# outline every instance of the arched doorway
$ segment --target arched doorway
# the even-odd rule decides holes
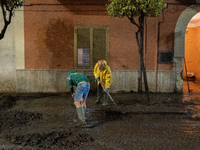
[[[185,52],[185,32],[187,28],[188,24],[192,18],[194,16],[198,13],[200,12],[200,5],[191,5],[191,6],[184,10],[180,16],[177,22],[175,30],[175,34],[174,49],[174,62],[175,80],[175,89],[173,89],[177,92],[182,92],[183,90],[183,81],[182,77],[183,71],[184,62]]]
[[[192,18],[188,24],[188,25],[185,32],[185,54],[183,66],[183,93],[191,92],[194,93],[200,93],[200,70],[199,66],[200,62],[200,48],[199,50],[200,44],[200,12],[195,15]]]

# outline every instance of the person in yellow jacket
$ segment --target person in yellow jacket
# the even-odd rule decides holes
[[[108,66],[106,61],[104,60],[99,60],[94,67],[94,75],[97,82],[97,99],[95,103],[98,104],[100,103],[100,100],[102,96],[102,91],[104,94],[104,101],[102,105],[105,106],[107,105],[108,101],[108,97],[107,92],[109,92],[109,89],[111,85],[113,80],[112,79],[112,73],[110,67]]]

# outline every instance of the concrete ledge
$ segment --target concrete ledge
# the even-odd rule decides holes
[[[64,92],[68,92],[69,90],[67,84],[66,77],[68,73],[69,70],[26,70],[20,69],[22,70],[16,70],[16,92],[19,93],[35,93],[39,92],[48,93]],[[111,86],[110,91],[111,93],[122,92],[120,91],[127,92],[137,92],[138,82],[138,75],[137,71],[128,70],[124,71],[118,70],[114,70],[113,72],[112,70],[113,78],[113,83]],[[158,71],[157,74],[157,81],[155,84],[155,72],[153,71],[147,71],[147,76],[150,93],[151,92],[173,92],[174,88],[174,72],[172,71]],[[93,74],[93,70],[76,70],[76,71],[84,74],[89,78],[91,85],[91,89],[92,91],[96,91],[96,85],[95,80]],[[155,91],[155,85],[157,90],[158,91]]]

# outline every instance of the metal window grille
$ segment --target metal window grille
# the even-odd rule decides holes
[[[159,52],[159,63],[162,64],[169,64],[173,63],[173,53],[171,52]]]

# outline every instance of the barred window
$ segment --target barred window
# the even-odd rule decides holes
[[[75,36],[74,43],[74,64],[76,69],[92,69],[98,60],[102,59],[108,61],[108,27],[93,27],[77,26],[79,27],[75,27],[75,31],[74,38]]]

